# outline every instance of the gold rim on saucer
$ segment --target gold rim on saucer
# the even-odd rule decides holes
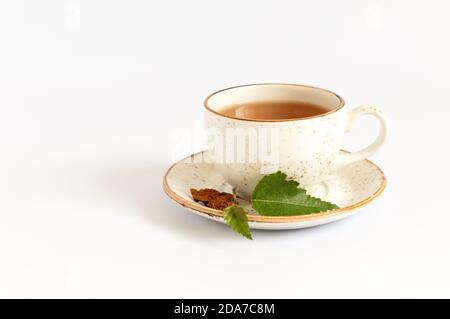
[[[363,207],[371,202],[379,196],[385,189],[387,182],[385,175],[381,169],[375,164],[369,160],[366,159],[372,166],[378,170],[382,179],[379,187],[373,194],[361,201],[349,206],[330,211],[306,215],[284,216],[274,216],[248,215],[248,220],[251,222],[276,223],[285,223],[294,222],[309,221],[338,216]],[[211,216],[224,218],[224,215],[223,211],[210,208],[184,198],[175,193],[169,186],[167,178],[170,172],[174,166],[186,160],[203,152],[198,152],[183,159],[171,165],[165,174],[163,180],[163,188],[165,192],[169,197],[182,206]]]

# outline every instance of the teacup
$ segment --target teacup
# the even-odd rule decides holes
[[[286,173],[290,179],[298,181],[301,186],[308,189],[322,182],[332,171],[354,162],[363,160],[374,154],[382,145],[386,136],[386,123],[380,110],[370,105],[359,106],[347,113],[344,109],[344,100],[337,94],[327,90],[310,86],[295,84],[264,83],[239,86],[218,91],[208,96],[204,103],[206,111],[207,144],[208,148],[205,159],[212,164],[230,185],[234,187],[237,194],[249,198],[258,182],[264,175],[279,171]],[[254,120],[225,115],[224,110],[231,105],[259,101],[298,101],[320,105],[326,108],[325,112],[315,116],[282,120],[278,119]],[[340,153],[345,131],[350,131],[353,121],[364,114],[370,114],[378,119],[380,126],[378,137],[367,147],[354,153]]]

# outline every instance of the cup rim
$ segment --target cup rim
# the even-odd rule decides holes
[[[261,83],[247,84],[229,87],[214,92],[208,95],[205,99],[203,103],[206,110],[220,116],[237,120],[255,122],[285,122],[306,120],[326,116],[336,112],[344,107],[345,103],[344,99],[336,93],[329,90],[314,86],[301,84],[291,83],[273,83],[269,82],[267,83]],[[335,108],[328,112],[317,115],[306,117],[299,118],[279,119],[247,119],[226,115],[217,111],[216,111],[209,107],[208,102],[210,98],[217,94],[225,91],[243,87],[256,86],[267,86],[269,85],[290,86],[311,88],[312,89],[316,89],[334,95],[339,101],[339,105]]]

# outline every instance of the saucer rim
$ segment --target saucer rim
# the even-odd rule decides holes
[[[387,184],[387,179],[384,173],[378,165],[367,159],[363,159],[366,161],[377,169],[381,176],[381,183],[378,189],[368,197],[363,200],[352,205],[333,210],[319,213],[303,215],[285,216],[272,216],[252,215],[248,215],[249,222],[274,223],[286,223],[295,222],[312,221],[334,217],[346,214],[365,206],[381,195],[385,189]],[[167,196],[182,206],[210,216],[223,218],[224,214],[223,211],[203,206],[193,201],[186,200],[171,189],[168,183],[168,176],[172,169],[177,165],[188,159],[205,152],[204,150],[190,155],[176,162],[169,167],[166,172],[163,179],[163,189]],[[350,153],[349,151],[341,150],[343,152]]]

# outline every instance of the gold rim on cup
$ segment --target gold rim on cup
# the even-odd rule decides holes
[[[204,101],[204,106],[206,110],[220,116],[242,121],[265,122],[279,122],[298,121],[310,119],[329,115],[339,110],[344,107],[345,103],[343,98],[337,94],[331,91],[321,88],[313,86],[300,84],[288,83],[257,83],[255,84],[248,84],[230,87],[214,92],[206,97]],[[252,119],[245,119],[237,117],[229,116],[214,110],[208,106],[208,102],[210,98],[217,94],[225,91],[234,89],[238,88],[256,86],[271,86],[269,85],[288,86],[301,87],[314,89],[329,93],[335,96],[339,101],[339,105],[331,111],[321,114],[313,116],[308,117],[270,120],[271,119],[260,119],[256,120]]]

